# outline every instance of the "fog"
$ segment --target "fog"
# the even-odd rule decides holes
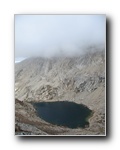
[[[64,55],[71,56],[80,54],[84,52],[87,47],[91,47],[92,46],[94,47],[99,45],[100,46],[104,47],[106,39],[106,16],[104,15],[15,15],[15,56],[16,58],[21,57],[29,57],[36,56],[49,57],[59,55]]]

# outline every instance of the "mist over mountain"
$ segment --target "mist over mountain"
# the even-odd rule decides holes
[[[95,47],[99,45],[103,47],[105,46],[105,32],[106,25],[105,27],[106,20],[105,15],[15,15],[15,57],[32,57],[36,56],[45,57],[52,57],[58,55],[63,55],[63,54],[67,56],[77,55],[83,53],[85,49],[91,46]]]
[[[37,57],[29,58],[15,65],[15,82],[16,98],[17,98],[23,101],[25,100],[29,101],[30,100],[37,101],[46,99],[45,94],[42,98],[41,93],[38,98],[37,91],[41,91],[40,89],[44,86],[50,85],[52,89],[57,88],[57,92],[64,89],[67,85],[66,86],[67,82],[72,85],[71,86],[71,92],[74,91],[78,83],[82,84],[81,83],[92,77],[98,80],[97,78],[105,78],[105,58],[104,50],[100,51],[96,51],[87,53],[81,56],[67,57],[55,57],[49,58]],[[52,99],[56,99],[56,97],[60,94],[56,93],[57,94],[54,98],[53,96]],[[88,91],[93,89],[92,88],[92,84],[90,88]],[[88,88],[87,85],[86,88]],[[34,93],[33,94],[33,95],[30,94]]]

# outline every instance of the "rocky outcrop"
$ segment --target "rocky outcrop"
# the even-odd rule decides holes
[[[74,88],[76,93],[86,91],[91,92],[97,89],[98,87],[106,85],[105,84],[105,77],[99,76],[95,77],[91,77],[84,79],[86,78],[82,79],[77,79],[75,82]]]
[[[17,135],[45,135],[48,134],[44,132],[39,129],[33,125],[28,124],[24,123],[16,122],[15,127],[16,136]]]

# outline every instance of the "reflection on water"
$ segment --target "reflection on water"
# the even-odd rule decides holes
[[[84,128],[89,126],[89,121],[88,123],[87,118],[91,115],[92,111],[85,106],[81,104],[77,104],[73,102],[63,101],[61,102],[44,102],[34,103],[33,105],[35,108],[38,116],[44,120],[50,123],[55,124],[61,126],[65,126],[71,128],[75,128],[80,127]]]

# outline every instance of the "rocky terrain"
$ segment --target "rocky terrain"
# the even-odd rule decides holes
[[[98,51],[90,51],[78,56],[68,57],[63,56],[59,57],[47,58],[43,58],[39,57],[27,59],[19,63],[15,64],[15,124],[15,134],[18,135],[105,135],[105,50],[100,50]],[[93,111],[93,115],[90,117],[89,122],[90,123],[89,127],[82,129],[83,128],[72,129],[65,127],[61,126],[53,125],[43,120],[36,115],[36,112],[31,103],[32,102],[40,102],[42,101],[74,101],[75,103],[84,104]]]

